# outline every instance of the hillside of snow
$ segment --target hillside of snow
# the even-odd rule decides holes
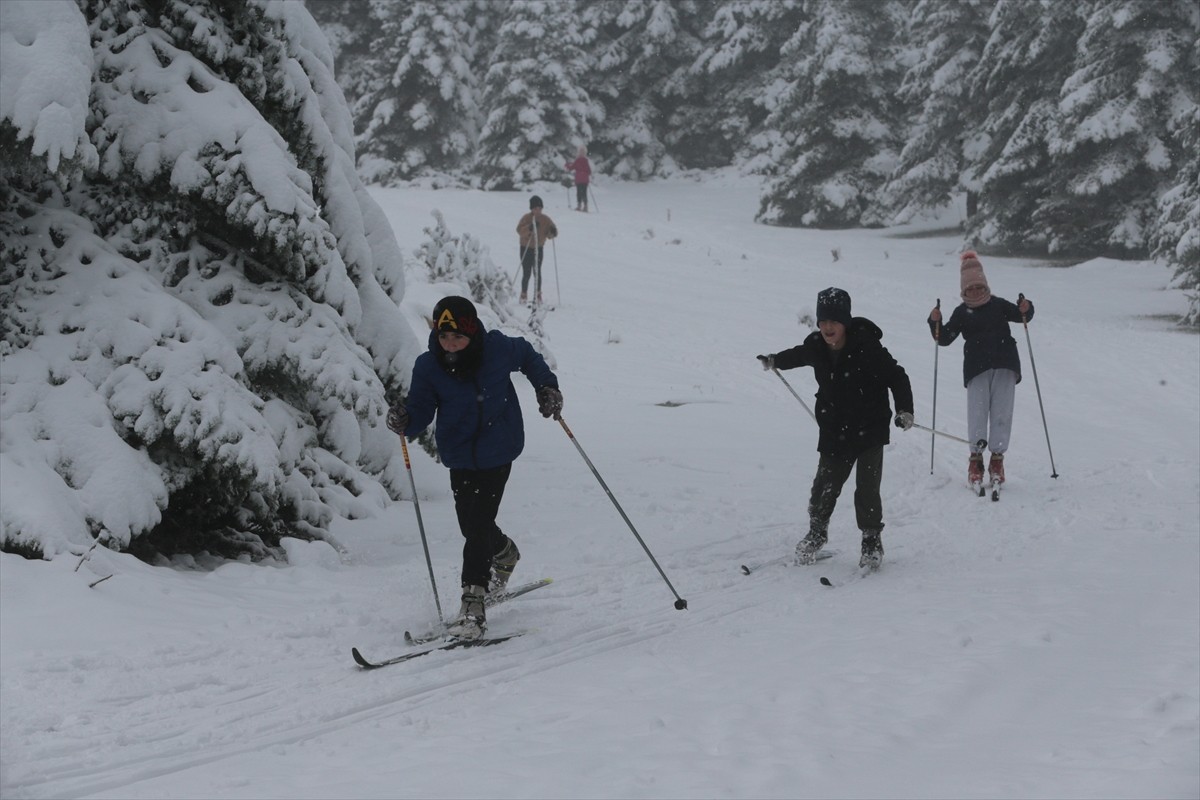
[[[0,553],[0,795],[6,798],[508,798],[673,797],[1193,798],[1200,794],[1200,338],[1171,325],[1187,304],[1162,265],[1096,260],[1076,265],[981,255],[994,294],[1014,300],[1023,292],[1038,309],[1027,333],[1015,326],[1023,367],[1004,497],[995,504],[965,490],[966,446],[938,437],[919,431],[893,432],[883,471],[885,565],[861,579],[850,484],[830,525],[831,559],[808,568],[774,566],[744,577],[738,565],[787,555],[807,529],[807,494],[817,461],[817,427],[784,386],[754,359],[799,343],[810,330],[818,290],[837,285],[851,293],[854,313],[874,320],[913,383],[918,423],[931,424],[936,360],[938,429],[966,436],[961,342],[936,353],[924,319],[939,297],[947,311],[957,303],[959,238],[950,219],[920,229],[813,231],[754,225],[759,187],[749,179],[713,174],[640,184],[596,184],[591,214],[571,211],[573,189],[538,187],[561,234],[545,258],[545,339],[565,396],[563,418],[634,526],[631,531],[559,423],[539,417],[530,385],[514,376],[526,416],[527,449],[515,465],[498,521],[523,552],[513,584],[548,575],[555,583],[492,611],[491,633],[530,632],[496,647],[437,653],[373,672],[356,668],[349,649],[380,659],[406,652],[403,631],[426,629],[437,617],[413,503],[400,503],[378,518],[338,522],[332,532],[346,556],[326,544],[290,541],[288,565],[226,564],[210,571],[157,568],[109,551],[39,563]],[[501,269],[516,273],[518,221],[531,193],[373,189],[406,252],[418,247],[438,208],[452,231],[480,237]],[[445,469],[412,445],[412,468],[443,610],[456,610],[461,544]],[[451,286],[421,285],[412,274],[403,313],[415,324]],[[782,373],[809,405],[816,386],[809,369]],[[674,595],[633,533],[639,534],[689,609],[674,610]]]

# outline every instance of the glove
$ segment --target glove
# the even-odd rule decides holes
[[[764,371],[768,371],[774,368],[774,355],[758,355],[757,359],[762,363]]]
[[[386,423],[389,429],[398,434],[403,435],[409,423],[409,414],[406,408],[402,405],[395,405],[390,408],[387,414]]]
[[[914,424],[914,418],[912,413],[906,411],[897,413],[894,422],[895,426],[905,431],[910,430]]]
[[[563,397],[561,393],[558,389],[549,386],[540,388],[537,392],[537,396],[539,407],[539,412],[546,418],[559,418],[563,407]]]

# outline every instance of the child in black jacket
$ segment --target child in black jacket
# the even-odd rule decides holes
[[[897,410],[895,425],[907,431],[913,424],[913,395],[907,374],[881,343],[882,330],[867,318],[851,317],[851,297],[843,290],[831,287],[819,293],[817,303],[818,331],[809,335],[801,345],[768,356],[757,356],[765,369],[788,369],[811,365],[819,387],[816,397],[816,417],[819,428],[819,462],[812,486],[809,508],[810,530],[796,547],[796,564],[811,564],[828,539],[828,524],[845,481],[856,467],[855,507],[858,526],[862,533],[861,567],[876,568],[882,563],[882,505],[880,495],[884,446],[889,443],[891,415],[888,394],[890,389]]]

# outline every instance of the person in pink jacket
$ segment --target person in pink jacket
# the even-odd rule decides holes
[[[586,146],[581,145],[578,149],[576,160],[565,163],[565,169],[573,171],[576,191],[577,205],[575,210],[588,212],[588,187],[590,179],[591,169],[587,154]]]

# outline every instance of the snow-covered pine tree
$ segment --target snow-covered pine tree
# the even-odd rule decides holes
[[[378,77],[353,104],[360,175],[369,182],[386,184],[423,176],[442,176],[461,167],[473,154],[481,122],[477,102],[478,88],[474,72],[474,32],[468,17],[473,5],[471,0],[422,0],[383,7],[380,28],[372,47],[371,62],[377,67]]]
[[[886,218],[875,197],[895,165],[901,139],[900,110],[896,96],[900,75],[896,54],[903,7],[897,3],[868,0],[809,0],[807,19],[780,53],[792,62],[776,107],[765,125],[791,139],[779,155],[777,176],[766,187],[756,219],[771,224],[837,228],[880,225]]]
[[[1073,73],[1062,84],[1053,124],[1046,133],[1049,157],[1048,194],[1033,213],[1033,226],[1046,232],[1049,252],[1068,252],[1081,256],[1108,255],[1124,257],[1148,255],[1147,230],[1157,215],[1156,202],[1164,184],[1179,169],[1175,159],[1187,156],[1171,147],[1171,120],[1182,102],[1195,105],[1200,88],[1188,62],[1200,31],[1200,12],[1191,4],[1158,2],[1154,0],[1096,0],[1079,39]]]
[[[625,0],[621,2],[583,3],[580,17],[582,34],[590,65],[584,79],[589,91],[604,107],[604,122],[595,127],[590,153],[602,156],[606,173],[617,177],[636,180],[672,171],[675,164],[666,152],[661,92],[673,74],[692,63],[699,43],[686,22],[701,15],[696,0]]]
[[[973,212],[977,200],[963,180],[964,154],[978,145],[976,130],[985,110],[976,97],[968,95],[966,77],[977,63],[988,35],[988,17],[996,0],[965,0],[956,3],[943,0],[918,0],[906,25],[908,48],[912,50],[911,62],[901,82],[899,96],[912,118],[896,170],[884,190],[884,200],[894,212],[894,222],[904,223],[922,212],[946,206],[958,192],[967,192],[967,215]]]
[[[1026,0],[998,0],[990,20],[990,35],[978,63],[967,80],[969,96],[986,105],[985,114],[975,131],[980,146],[968,150],[967,185],[979,188],[979,214],[967,220],[967,236],[980,243],[1017,250],[1044,250],[1052,234],[1045,226],[1032,224],[1035,212],[1052,192],[1047,138],[1057,116],[1058,90],[1073,70],[1078,41],[1093,0],[1076,3],[1030,2]]]
[[[396,495],[404,469],[393,442],[382,430],[385,386],[401,380],[419,347],[379,280],[389,281],[394,298],[403,294],[400,254],[388,225],[354,173],[351,125],[324,38],[301,3],[94,0],[82,3],[0,3],[0,39],[34,43],[23,49],[5,48],[0,140],[19,157],[1,161],[0,246],[2,392],[0,455],[1,546],[44,557],[87,549],[94,541],[149,557],[177,552],[268,553],[283,535],[321,538],[333,516],[368,516]],[[79,66],[75,71],[45,67],[61,62]]]
[[[382,27],[382,18],[409,4],[413,0],[303,0],[327,39],[333,55],[337,81],[352,109],[356,101],[390,75],[390,65],[380,63],[373,50]]]
[[[1178,167],[1173,183],[1159,196],[1158,215],[1151,228],[1149,241],[1153,254],[1175,267],[1175,279],[1189,298],[1189,307],[1182,321],[1186,325],[1200,328],[1200,105],[1195,98],[1181,97],[1177,111],[1171,121],[1171,147]],[[1200,49],[1192,48],[1182,68],[1200,76]]]
[[[791,61],[781,55],[785,46],[808,18],[808,7],[800,0],[736,0],[717,4],[702,33],[702,47],[688,73],[691,79],[684,85],[703,87],[683,106],[674,110],[680,129],[669,141],[685,148],[693,159],[696,148],[706,148],[712,167],[738,162],[748,171],[771,173],[776,165],[769,155],[781,139],[763,131],[763,122],[776,110],[780,90],[786,87]]]
[[[476,167],[477,178],[485,189],[511,189],[539,181],[557,181],[563,176],[563,163],[576,145],[592,139],[592,125],[603,120],[603,108],[587,93],[582,80],[587,63],[581,48],[582,36],[574,3],[545,0],[513,0],[503,6],[503,16],[495,44],[488,55],[482,106],[487,119],[482,130]]]

